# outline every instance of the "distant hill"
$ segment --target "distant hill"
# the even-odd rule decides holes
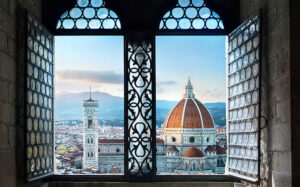
[[[55,107],[55,116],[56,120],[74,120],[82,118],[82,100],[85,100],[89,98],[89,92],[84,92],[80,93],[62,93],[56,94]],[[113,96],[107,93],[101,92],[92,92],[92,98],[99,101],[99,119],[105,119],[109,120],[116,119],[123,119],[124,113],[124,102],[122,97]],[[225,125],[225,112],[226,104],[221,102],[217,103],[206,103],[204,104],[210,112],[214,119],[215,123],[219,126]],[[169,111],[177,102],[175,101],[157,100],[157,107],[156,114],[157,120],[157,125],[160,126]]]

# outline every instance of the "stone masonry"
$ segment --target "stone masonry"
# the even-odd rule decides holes
[[[290,3],[296,0],[240,0],[240,22],[262,9],[263,27],[263,92],[262,96],[263,102],[263,114],[268,121],[267,125],[262,132],[262,141],[261,145],[262,151],[261,180],[261,186],[288,187],[292,185],[292,148],[295,149],[299,147],[296,142],[300,138],[295,138],[299,133],[291,131],[291,125],[293,120],[297,117],[295,121],[299,123],[299,114],[298,118],[295,110],[300,107],[298,98],[298,107],[292,104],[291,110],[291,99],[295,98],[299,92],[299,85],[297,91],[291,84],[296,85],[299,78],[299,71],[293,70],[294,74],[291,76],[291,67],[297,67],[290,63],[292,56],[295,61],[294,54],[298,52],[295,49],[291,55],[291,46],[300,46],[292,43],[296,34],[290,36],[291,30]],[[24,179],[24,119],[21,117],[24,115],[23,94],[24,84],[23,75],[25,54],[23,29],[25,9],[36,18],[41,19],[41,0],[0,0],[0,114],[0,187],[21,187],[38,186],[45,187],[49,184],[37,183],[26,183]],[[133,184],[94,184],[82,183],[80,184],[52,183],[48,186],[55,187],[72,187],[103,186],[142,186],[138,183]],[[187,186],[191,186],[191,183],[148,183],[142,185],[146,187]],[[209,183],[193,183],[194,187],[215,186],[233,186],[233,184]],[[292,137],[294,141],[294,147],[290,146]],[[299,171],[295,169],[298,166],[293,164],[293,171]],[[299,149],[295,154],[299,157],[300,153]],[[245,182],[244,182],[245,186],[254,186]],[[298,10],[293,9],[293,16]],[[293,23],[299,22],[299,20],[293,20]],[[295,182],[293,186],[298,186]],[[297,15],[292,18],[296,19]]]

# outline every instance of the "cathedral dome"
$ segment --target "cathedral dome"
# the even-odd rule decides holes
[[[164,124],[164,128],[214,128],[214,123],[212,118],[210,114],[204,105],[197,99],[195,97],[193,93],[193,88],[191,83],[189,79],[185,89],[186,91],[183,97],[183,99],[178,102],[169,112],[165,120]]]
[[[217,150],[212,146],[208,146],[205,150],[205,152],[213,152]]]
[[[186,157],[204,157],[204,156],[203,152],[199,149],[195,147],[192,147],[187,150],[185,152],[183,156]]]
[[[175,146],[171,146],[167,148],[167,151],[176,151],[177,152],[178,151],[176,147]]]

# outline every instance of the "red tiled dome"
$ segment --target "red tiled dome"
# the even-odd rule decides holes
[[[215,151],[217,150],[212,146],[208,146],[205,150],[205,152],[210,151],[210,152]]]
[[[164,128],[214,128],[214,125],[213,120],[210,114],[203,104],[198,100],[196,99],[194,94],[193,91],[193,87],[189,77],[187,84],[185,88],[185,93],[182,100],[179,101],[169,112],[165,120],[164,124]]]
[[[187,150],[185,152],[183,156],[186,157],[204,157],[204,156],[203,152],[199,149],[195,147],[192,147]]]
[[[178,151],[176,147],[175,146],[171,146],[167,148],[167,151]]]
[[[220,154],[226,154],[226,147],[222,147],[217,145],[217,152],[218,156]]]
[[[185,98],[180,101],[171,109],[166,118],[164,124],[164,128],[214,128],[214,125],[213,120],[210,114],[203,104],[198,100],[195,98]]]

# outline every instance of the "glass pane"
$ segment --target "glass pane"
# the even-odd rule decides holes
[[[233,66],[234,71],[229,71],[228,88],[229,90],[237,88],[239,89],[235,92],[229,93],[228,102],[240,98],[240,105],[235,105],[235,108],[228,107],[228,113],[233,116],[228,122],[228,126],[231,127],[232,125],[239,124],[234,131],[227,132],[231,138],[229,142],[228,149],[229,152],[235,152],[235,150],[241,150],[236,155],[229,154],[229,163],[233,162],[237,162],[237,166],[228,165],[228,174],[236,176],[252,181],[257,181],[258,179],[257,173],[259,168],[255,166],[258,164],[258,125],[259,117],[260,113],[259,108],[260,101],[259,100],[259,81],[260,71],[259,73],[260,61],[259,57],[255,54],[258,49],[259,51],[260,39],[259,41],[260,33],[254,29],[259,20],[257,15],[246,22],[232,33],[229,35],[228,46],[229,44],[228,53],[229,55],[233,53],[237,54],[237,51],[242,51],[227,61],[229,68]],[[236,110],[239,114],[235,117]],[[235,81],[231,81],[233,76]]]
[[[123,175],[124,171],[124,116],[123,59],[123,37],[75,36],[57,36],[55,39],[55,58],[57,62],[55,69],[55,129],[55,161],[56,163],[55,174],[67,175],[84,174],[90,175],[101,174]],[[51,141],[51,135],[48,133],[43,136],[46,142]],[[51,133],[51,128],[44,124],[43,129],[48,129]],[[101,5],[101,1],[91,1],[95,4]],[[46,152],[53,149],[45,147]],[[48,100],[43,100],[44,104],[48,103]],[[45,166],[49,162],[46,159]],[[48,111],[46,111],[46,116],[48,115]]]
[[[204,29],[223,30],[224,26],[222,21],[219,15],[215,12],[210,10],[206,5],[203,0],[192,0],[194,1],[186,0],[178,0],[178,3],[175,8],[169,11],[165,14],[161,20],[159,28],[160,30],[179,29],[179,30],[184,29],[192,29],[197,30]]]
[[[195,37],[190,36],[182,37],[171,37],[156,37],[157,49],[156,53],[157,57],[156,99],[156,121],[157,155],[156,162],[158,175],[209,175],[224,174],[226,161],[226,154],[227,144],[225,127],[226,123],[226,76],[225,41],[225,37]]]
[[[78,0],[74,8],[62,14],[60,18],[57,23],[57,29],[121,29],[120,20],[115,12],[105,7],[105,2],[102,0]],[[32,48],[32,43],[29,37],[28,47]]]

